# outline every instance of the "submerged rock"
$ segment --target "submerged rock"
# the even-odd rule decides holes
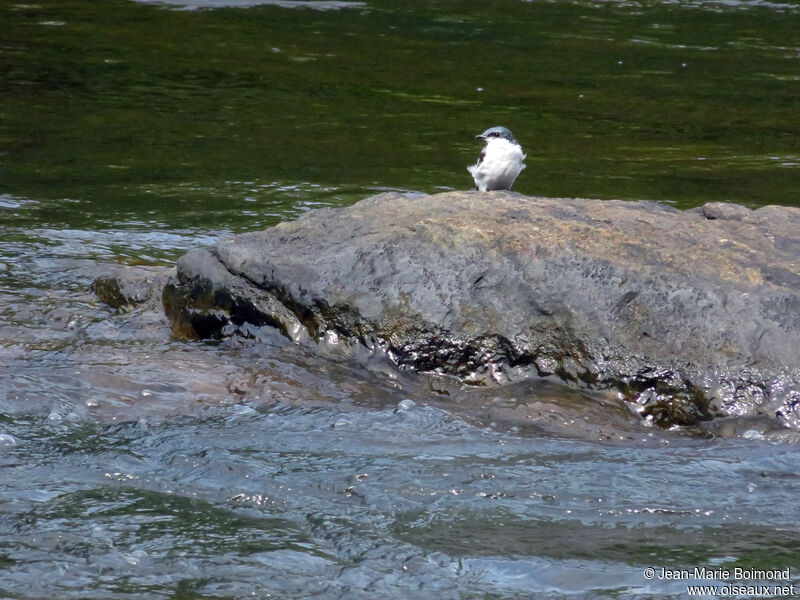
[[[135,307],[152,301],[158,298],[164,286],[170,278],[174,276],[174,269],[166,269],[162,267],[118,266],[109,273],[96,278],[92,284],[91,289],[102,302],[121,312],[128,311]]]
[[[768,415],[794,427],[800,425],[800,251],[800,209],[770,206],[755,210],[719,203],[684,212],[656,203],[535,198],[508,192],[450,192],[422,198],[384,193],[346,208],[316,210],[265,231],[241,235],[180,258],[176,280],[164,288],[164,305],[176,332],[193,336],[257,335],[258,327],[275,327],[294,340],[332,341],[384,352],[402,367],[451,375],[473,384],[514,382],[531,377],[554,377],[581,387],[615,390],[643,416],[662,426],[693,424],[719,414]]]

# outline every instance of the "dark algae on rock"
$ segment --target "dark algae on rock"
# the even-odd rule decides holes
[[[615,390],[645,418],[661,426],[691,425],[718,415],[762,415],[796,428],[800,422],[800,209],[770,206],[754,210],[718,202],[685,212],[657,203],[528,197],[510,192],[449,192],[421,198],[386,192],[345,208],[315,210],[266,230],[239,235],[209,248],[188,253],[178,261],[177,278],[164,287],[164,305],[177,333],[204,338],[257,334],[260,326],[276,327],[294,341],[332,339],[386,353],[399,367],[454,376],[471,384],[500,384],[535,377],[555,377],[582,388]]]

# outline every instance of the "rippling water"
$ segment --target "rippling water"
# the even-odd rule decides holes
[[[728,419],[694,431],[649,429],[614,398],[541,381],[502,388],[471,389],[398,371],[378,358],[350,357],[340,349],[298,346],[281,337],[204,343],[174,340],[156,304],[118,315],[90,294],[90,282],[119,265],[169,266],[183,253],[242,231],[264,228],[317,207],[346,205],[385,188],[429,192],[469,187],[468,165],[479,151],[471,137],[493,123],[509,125],[528,151],[528,167],[517,183],[523,193],[654,199],[686,208],[710,200],[797,205],[800,186],[800,6],[781,2],[298,2],[202,1],[94,3],[55,1],[0,4],[0,598],[685,598],[692,580],[647,579],[646,567],[786,569],[800,588],[799,436],[767,419]]]

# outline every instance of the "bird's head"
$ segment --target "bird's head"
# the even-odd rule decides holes
[[[501,138],[515,144],[518,144],[511,131],[505,127],[501,126],[496,126],[488,129],[482,133],[476,136],[476,139],[482,139],[487,142],[496,138]]]

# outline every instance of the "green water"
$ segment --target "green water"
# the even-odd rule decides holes
[[[238,230],[269,222],[261,217],[277,204],[273,221],[297,203],[350,203],[378,188],[404,188],[429,193],[472,186],[465,166],[475,160],[479,148],[473,136],[491,124],[511,127],[528,153],[527,166],[515,189],[526,194],[659,200],[686,207],[720,199],[749,205],[800,204],[800,11],[796,5],[750,6],[694,3],[396,2],[375,2],[339,10],[288,9],[276,6],[206,10],[174,10],[118,0],[0,4],[0,193],[48,200],[32,218],[72,224],[154,219],[175,226],[227,223]]]

